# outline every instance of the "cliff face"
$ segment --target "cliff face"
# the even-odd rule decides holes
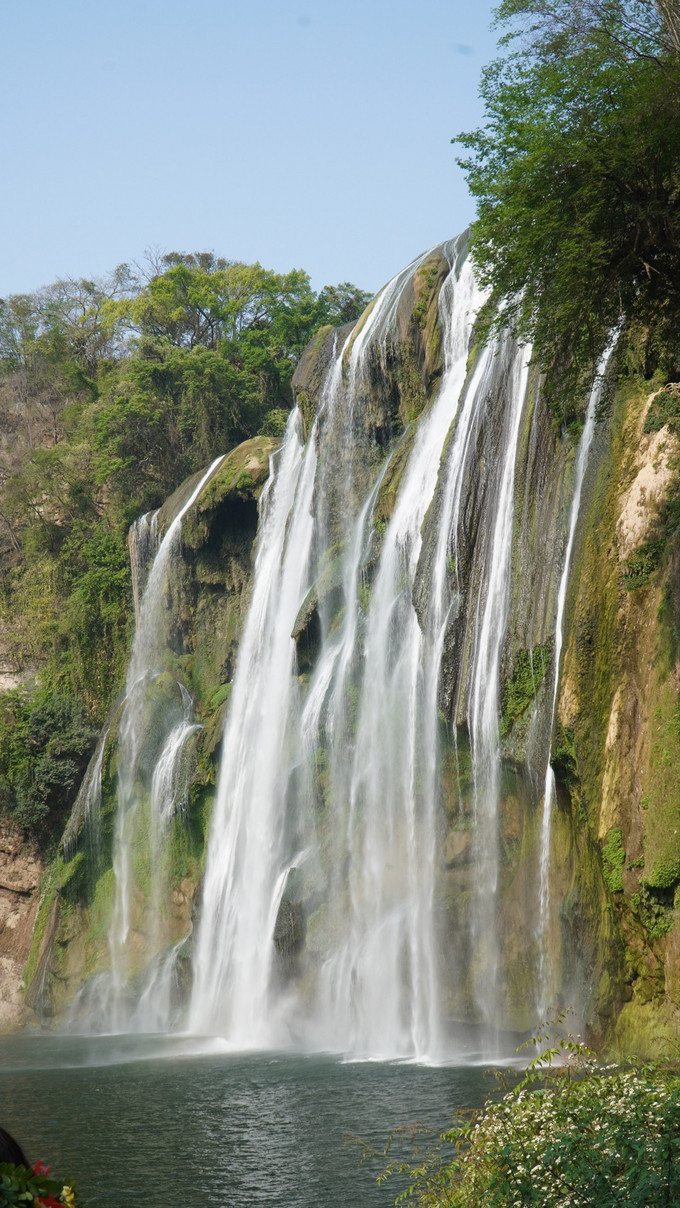
[[[262,436],[240,446],[224,459],[182,521],[181,554],[171,559],[162,587],[164,665],[149,676],[142,713],[134,778],[142,812],[140,833],[134,838],[133,889],[129,904],[130,972],[142,971],[156,956],[190,935],[196,890],[203,866],[206,831],[214,794],[217,755],[237,644],[250,597],[253,543],[257,529],[259,496],[269,473],[269,458],[278,442]],[[97,976],[111,967],[111,928],[116,892],[111,850],[119,820],[119,732],[125,704],[120,699],[114,706],[68,824],[57,860],[48,869],[41,888],[40,907],[24,974],[27,1003],[40,1018],[61,1014],[84,986],[97,986]],[[194,726],[180,770],[185,782],[177,815],[170,820],[169,854],[163,859],[162,886],[154,885],[153,861],[148,846],[149,821],[146,813],[152,789],[153,773],[164,744],[182,712],[187,695],[191,697]],[[158,541],[190,497],[202,475],[187,481],[165,504],[156,518]],[[154,550],[135,550],[137,598],[142,596]],[[161,912],[155,895],[161,887],[163,899]]]
[[[37,854],[24,844],[23,830],[4,820],[0,825],[0,1031],[11,1031],[23,1025],[29,1015],[24,998],[23,972],[29,954],[39,901],[39,889],[44,868]]]
[[[678,919],[680,872],[680,757],[678,640],[680,613],[680,547],[677,530],[680,461],[676,425],[678,394],[674,385],[650,394],[644,382],[622,382],[601,433],[598,466],[592,477],[583,521],[580,555],[571,589],[571,617],[560,690],[560,720],[575,761],[570,803],[584,815],[589,833],[597,840],[611,919],[622,949],[621,995],[625,1002],[615,1024],[615,1040],[624,1051],[673,1051],[680,1025]]]
[[[533,1026],[539,1006],[574,1005],[596,1040],[630,1053],[671,1050],[680,1026],[680,588],[678,393],[674,386],[651,392],[649,383],[609,371],[586,472],[567,592],[556,724],[551,727],[557,599],[575,471],[576,442],[559,432],[535,377],[531,377],[515,435],[511,500],[512,530],[498,666],[498,816],[493,823],[494,881],[486,906],[480,891],[479,766],[474,762],[471,710],[492,547],[492,524],[502,494],[496,468],[507,454],[512,398],[511,351],[491,364],[460,463],[460,520],[447,571],[450,601],[442,642],[439,690],[437,849],[434,894],[439,972],[449,1022],[481,1020],[480,986],[494,982],[494,999],[485,1019],[513,1031]],[[164,586],[167,627],[165,666],[148,685],[136,772],[140,800],[151,801],[159,755],[190,694],[197,727],[186,743],[184,804],[172,821],[161,910],[148,861],[138,859],[130,902],[128,980],[189,936],[197,913],[220,741],[250,592],[259,500],[276,442],[260,436],[224,459],[182,521],[181,546]],[[354,488],[358,495],[381,473],[372,512],[373,533],[361,571],[367,601],[407,466],[442,379],[444,356],[437,303],[450,263],[439,251],[420,263],[400,294],[390,338],[370,353],[353,419]],[[115,893],[111,848],[117,818],[120,705],[114,709],[101,751],[99,796],[80,792],[58,862],[46,872],[25,975],[28,1004],[40,1017],[62,1012],[111,962],[110,931]],[[332,490],[350,450],[349,434],[340,430],[326,458],[328,552],[294,624],[302,692],[317,663],[323,633],[340,624],[345,606],[342,560],[344,518]],[[273,936],[283,982],[304,984],[319,961],[328,914],[323,896],[326,814],[319,814],[320,858],[314,876],[283,894]],[[0,961],[14,962],[0,1026],[15,1026],[23,1017],[17,984],[37,906],[33,890],[42,869],[30,861],[0,879]],[[411,598],[424,633],[428,630],[456,429],[453,424],[443,453],[437,486],[425,519]],[[352,329],[320,332],[303,357],[294,382],[307,438],[321,409],[329,368]],[[197,485],[193,478],[175,493],[157,516],[158,535],[166,531]],[[556,798],[547,834],[542,800],[549,754],[556,777]],[[191,940],[176,965],[172,995],[185,994]],[[324,799],[327,752],[319,750],[318,793]],[[471,347],[466,389],[471,389],[480,352]],[[138,568],[140,595],[149,572],[142,556]],[[355,327],[344,358],[361,335],[366,315]]]

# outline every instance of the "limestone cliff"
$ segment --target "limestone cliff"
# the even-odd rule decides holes
[[[582,529],[581,553],[571,588],[571,623],[561,682],[560,709],[564,746],[571,752],[571,808],[579,810],[599,847],[602,872],[608,891],[608,912],[624,952],[619,974],[625,1003],[615,1023],[615,1041],[623,1051],[675,1052],[680,1025],[680,918],[676,909],[680,904],[680,757],[678,631],[680,616],[680,547],[677,529],[680,464],[677,431],[678,387],[672,384],[651,394],[643,381],[623,380],[602,428],[597,469],[592,475]]]
[[[31,940],[38,908],[40,882],[44,869],[38,854],[25,844],[22,829],[3,820],[0,824],[0,1032],[11,1031],[25,1023],[28,1016],[24,995],[23,973],[31,946]]]

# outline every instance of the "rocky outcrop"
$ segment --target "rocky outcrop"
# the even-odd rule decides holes
[[[8,820],[0,820],[0,1032],[14,1031],[25,1022],[27,1015],[24,993],[24,969],[29,955],[39,902],[39,892],[43,871],[43,864],[35,851],[27,844],[23,830]]]

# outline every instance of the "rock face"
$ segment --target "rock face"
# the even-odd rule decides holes
[[[551,1005],[577,1005],[595,1042],[644,1055],[674,1050],[680,1030],[680,423],[680,395],[612,372],[587,470],[567,597],[556,725],[550,727],[556,600],[574,472],[575,444],[558,426],[534,377],[521,418],[514,471],[512,552],[507,619],[498,660],[500,775],[493,954],[476,937],[471,915],[476,888],[475,787],[467,706],[473,690],[477,608],[484,592],[484,527],[493,488],[488,469],[504,455],[508,385],[500,369],[493,377],[463,472],[463,511],[456,560],[448,575],[465,601],[445,628],[439,693],[441,773],[435,899],[441,973],[448,1021],[477,1021],[479,973],[497,964],[498,1024],[518,1032],[535,1024],[537,969],[548,959]],[[134,973],[189,936],[197,912],[219,748],[240,637],[250,598],[259,502],[276,442],[259,436],[228,455],[182,522],[182,549],[165,586],[169,623],[167,664],[149,688],[138,774],[148,799],[160,742],[154,728],[156,712],[181,711],[186,689],[200,726],[189,749],[186,802],[173,834],[164,924],[154,931],[150,891],[141,869],[131,907],[130,940]],[[18,836],[0,830],[0,1028],[19,1026],[28,1006],[41,1018],[64,1010],[80,988],[107,968],[113,881],[110,853],[116,815],[118,708],[113,709],[101,755],[101,786],[93,848],[92,811],[83,797],[73,814],[64,851],[43,878],[39,912],[40,864],[20,851]],[[433,401],[444,366],[437,300],[450,262],[437,251],[422,262],[400,294],[393,337],[367,358],[367,382],[353,416],[355,445],[362,461],[357,490],[383,470],[373,512],[374,542],[362,569],[367,593],[422,418]],[[320,895],[285,892],[272,935],[282,982],[300,980],[323,951],[330,920]],[[293,625],[302,687],[318,656],[322,619],[342,615],[342,517],[328,498],[329,554]],[[294,384],[307,438],[313,430],[330,364],[348,336],[358,341],[366,316],[353,328],[319,331],[297,369]],[[446,481],[444,471],[424,521],[412,602],[425,630]],[[558,786],[548,845],[551,912],[539,935],[537,878],[542,838],[543,779],[549,754]],[[197,477],[184,484],[157,514],[158,534],[165,531],[196,487]],[[334,456],[347,457],[348,442],[339,432]],[[140,594],[149,567],[140,563]],[[471,349],[468,382],[479,350]]]
[[[678,629],[680,618],[680,548],[677,521],[679,468],[673,388],[650,396],[643,382],[622,384],[600,437],[599,465],[591,480],[578,571],[573,583],[570,634],[563,667],[559,716],[573,749],[579,808],[584,812],[590,834],[596,837],[614,926],[622,951],[621,994],[624,1004],[614,1023],[614,1036],[621,1050],[651,1053],[673,1049],[680,1029],[679,999],[680,773]]]
[[[0,821],[0,1032],[15,1030],[25,1022],[28,1014],[24,997],[24,967],[28,958],[38,907],[40,885],[44,869],[41,860],[25,846],[23,830],[6,821]]]

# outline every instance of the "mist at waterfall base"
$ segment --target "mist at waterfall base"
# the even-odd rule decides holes
[[[476,314],[483,303],[461,238],[425,253],[389,282],[353,330],[336,334],[312,428],[305,441],[301,414],[294,410],[262,496],[251,600],[231,688],[198,923],[193,942],[193,989],[186,1014],[173,1005],[173,970],[183,943],[167,946],[158,920],[168,874],[164,845],[185,788],[180,764],[197,730],[186,686],[179,680],[162,731],[148,802],[138,787],[146,688],[163,672],[169,631],[167,580],[173,559],[181,559],[181,523],[222,459],[201,477],[159,544],[153,517],[137,522],[135,544],[147,554],[144,591],[136,582],[137,624],[119,733],[118,817],[114,847],[115,893],[109,940],[112,973],[85,986],[72,1016],[74,1028],[116,1032],[185,1032],[223,1037],[232,1051],[336,1052],[362,1058],[409,1059],[427,1064],[468,1059],[472,1051],[451,1022],[476,1021],[488,1058],[503,1051],[502,943],[498,934],[502,758],[499,726],[501,666],[509,616],[514,560],[517,466],[522,432],[535,427],[537,390],[531,388],[530,351],[506,335],[494,338],[470,360]],[[448,266],[437,299],[443,371],[428,405],[387,454],[366,421],[377,373],[387,376],[403,326],[404,300],[432,256]],[[534,1021],[558,1000],[559,974],[550,952],[551,781],[549,760],[559,667],[553,667],[553,687],[533,708],[529,746],[533,781],[546,784],[525,937],[530,983],[523,1009]],[[469,884],[443,953],[441,770],[445,747],[448,760],[469,759],[471,792],[457,807],[468,842]],[[564,540],[544,572],[548,585],[528,606],[544,611],[543,627],[555,635],[554,596],[559,594],[556,651],[559,662],[567,576],[605,357],[593,387]],[[151,871],[147,927],[152,958],[142,972],[129,961],[132,905],[140,896],[134,865],[143,841]],[[305,916],[305,948],[286,970],[273,941],[283,913]],[[310,670],[298,675],[294,634],[311,608],[318,620],[318,647]],[[378,524],[375,508],[398,455],[405,463],[390,516]],[[444,703],[441,670],[445,650],[456,671]],[[442,703],[454,721],[442,738]],[[90,774],[87,791],[97,800],[96,776]],[[474,523],[469,515],[475,479]]]
[[[49,1163],[56,1176],[77,1180],[78,1202],[118,1208],[190,1205],[194,1208],[341,1208],[388,1208],[404,1184],[398,1177],[378,1188],[376,1177],[384,1164],[380,1159],[359,1167],[360,1149],[346,1138],[359,1138],[381,1151],[392,1128],[417,1122],[438,1132],[456,1108],[480,1104],[489,1088],[480,1068],[429,1068],[379,1063],[340,1063],[333,1058],[226,1054],[219,1043],[144,1036],[75,1038],[55,1036],[0,1037],[0,1120],[20,1141],[30,1159]]]

